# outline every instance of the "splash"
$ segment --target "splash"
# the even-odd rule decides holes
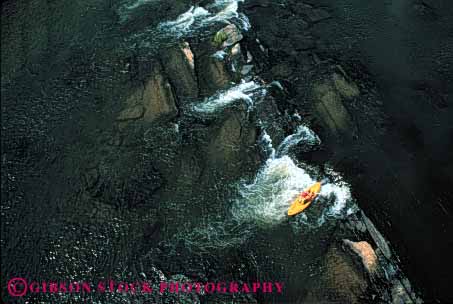
[[[187,33],[191,30],[195,22],[197,22],[199,19],[210,15],[210,13],[205,9],[201,7],[196,7],[192,6],[189,10],[181,15],[174,21],[167,21],[158,25],[159,30],[167,31],[173,33],[177,36],[182,36]]]
[[[295,133],[285,138],[278,148],[277,152],[277,156],[282,156],[288,154],[290,148],[297,145],[301,142],[303,142],[305,146],[309,146],[310,147],[320,145],[321,141],[317,135],[313,131],[307,127],[302,125],[297,128]]]
[[[272,159],[275,158],[276,152],[272,144],[272,140],[270,136],[266,131],[267,130],[263,130],[262,134],[260,136],[259,140],[259,144],[266,156],[267,156]]]
[[[285,138],[276,150],[272,146],[272,141],[269,135],[264,131],[259,139],[263,149],[269,153],[269,158],[252,183],[240,185],[239,197],[234,201],[231,211],[234,219],[239,222],[254,223],[262,227],[270,227],[278,224],[287,219],[286,213],[291,203],[297,196],[301,192],[316,182],[305,169],[298,166],[287,154],[290,148],[301,143],[305,145],[316,145],[320,143],[319,137],[306,126],[300,125],[295,133]],[[310,208],[315,212],[307,212],[298,217],[293,222],[296,226],[307,225],[313,227],[320,227],[330,218],[338,218],[346,215],[347,209],[353,207],[349,186],[341,180],[340,176],[333,171],[327,171],[333,182],[324,182],[316,203],[322,208]]]
[[[210,5],[206,8],[193,6],[186,12],[181,15],[174,21],[169,21],[163,22],[158,25],[159,30],[170,33],[179,38],[184,36],[192,32],[203,28],[215,23],[222,22],[228,24],[235,20],[239,21],[237,25],[243,30],[247,30],[251,27],[247,17],[241,13],[238,13],[238,2],[243,2],[243,0],[219,0]]]
[[[208,98],[201,103],[193,106],[193,111],[211,114],[222,109],[226,107],[232,103],[238,100],[243,100],[246,104],[249,109],[254,105],[254,97],[257,95],[265,94],[265,91],[259,90],[261,87],[257,82],[252,81],[248,82],[243,82],[238,85],[234,86],[227,90],[219,93],[213,96]]]

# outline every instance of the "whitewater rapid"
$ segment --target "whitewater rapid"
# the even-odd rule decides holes
[[[349,186],[332,170],[328,176],[312,176],[302,166],[309,167],[305,164],[297,164],[288,154],[291,148],[298,145],[307,145],[312,146],[320,144],[320,138],[306,126],[302,125],[297,128],[295,133],[287,136],[277,148],[273,148],[270,136],[264,131],[261,137],[260,142],[264,150],[269,152],[269,157],[257,174],[253,182],[249,183],[242,183],[239,187],[239,197],[234,200],[231,210],[233,218],[238,222],[251,222],[261,227],[271,227],[287,220],[287,211],[291,203],[297,196],[301,192],[319,180],[323,181],[321,191],[312,207],[292,222],[292,225],[306,225],[312,227],[319,227],[328,219],[341,217],[351,213],[355,206],[352,199]],[[311,168],[313,173],[317,168]],[[312,213],[310,209],[316,209]]]
[[[198,6],[192,6],[186,11],[173,20],[169,20],[159,23],[156,27],[155,25],[146,27],[139,32],[131,35],[127,40],[127,44],[133,47],[139,46],[150,50],[156,49],[156,45],[164,45],[173,43],[179,39],[188,37],[194,34],[199,35],[204,32],[209,33],[209,26],[217,23],[230,24],[234,23],[241,31],[248,31],[250,28],[250,23],[247,17],[242,13],[238,13],[238,7],[240,2],[244,2],[244,0],[217,0],[210,4],[204,7]],[[164,2],[161,0],[137,0],[126,2],[117,9],[120,23],[124,23],[130,20],[133,13],[139,11],[144,6]]]

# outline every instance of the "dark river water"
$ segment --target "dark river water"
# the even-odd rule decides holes
[[[292,117],[298,124],[290,131],[271,137],[273,128],[282,129],[266,105],[271,90],[276,86],[261,80],[258,75],[247,75],[210,94],[201,94],[189,102],[181,98],[177,117],[170,121],[121,129],[115,118],[133,88],[152,76],[153,66],[163,60],[165,51],[185,40],[198,47],[228,23],[235,24],[245,35],[253,30],[253,23],[239,10],[244,1],[228,0],[206,1],[176,1],[141,0],[137,1],[87,1],[52,3],[47,1],[9,2],[2,8],[2,29],[6,35],[1,57],[9,60],[2,67],[2,268],[2,298],[20,303],[63,303],[82,301],[79,296],[32,293],[20,298],[10,297],[5,278],[22,277],[32,281],[96,281],[111,279],[122,281],[148,280],[154,284],[166,280],[202,282],[284,282],[284,294],[230,296],[226,295],[140,296],[125,294],[88,294],[80,297],[99,303],[303,303],[313,290],[322,290],[326,268],[325,258],[329,248],[345,239],[359,240],[360,233],[350,225],[361,213],[366,188],[355,188],[329,161],[314,164],[295,158],[294,149],[301,146],[310,151],[318,150],[323,142],[303,118]],[[436,159],[435,165],[442,165],[450,129],[435,126],[448,124],[449,115],[426,112],[426,118],[414,114],[425,110],[423,103],[410,103],[414,88],[426,85],[441,93],[452,83],[437,82],[451,72],[451,66],[445,67],[445,49],[435,49],[437,61],[427,57],[436,46],[452,42],[429,26],[432,17],[440,23],[448,22],[427,9],[423,23],[413,25],[409,1],[389,1],[385,5],[360,1],[323,1],[320,5],[331,6],[331,13],[342,22],[316,25],[313,29],[321,38],[334,41],[324,52],[332,52],[350,47],[369,62],[368,68],[382,89],[387,111],[398,123],[395,127],[422,141],[427,148],[422,151],[416,150],[412,160],[391,145],[373,159],[401,159],[398,166],[393,168],[398,184],[410,190],[421,183],[416,174],[429,175],[430,167],[424,167],[425,159]],[[429,245],[441,240],[431,236],[437,229],[421,223],[427,218],[419,215],[426,211],[434,223],[438,211],[419,206],[409,223],[411,228],[401,228],[389,242],[378,232],[368,239],[391,249],[400,238],[409,239],[416,228]],[[243,142],[218,153],[214,133],[223,139],[235,132],[235,120],[228,117],[231,108],[241,108],[239,133],[244,137],[250,125],[259,127],[251,150],[242,150]],[[296,195],[318,180],[323,183],[319,198],[308,211],[295,218],[287,218],[285,212]],[[390,289],[407,280],[392,249],[385,262],[385,285]],[[378,303],[392,302],[392,297],[377,288],[372,299]],[[431,253],[408,241],[403,251],[421,250],[418,260]],[[234,154],[230,148],[248,162],[235,164],[227,158]],[[376,175],[386,175],[390,171],[370,164]],[[405,213],[411,204],[401,204],[399,213]],[[408,303],[418,303],[414,293]],[[436,180],[432,179],[427,187],[433,188]],[[415,191],[414,196],[423,198],[423,193]],[[399,140],[397,145],[414,145]],[[451,23],[444,26],[453,30]]]

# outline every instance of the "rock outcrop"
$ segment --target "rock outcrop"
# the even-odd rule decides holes
[[[182,43],[161,50],[160,55],[163,67],[173,87],[178,98],[182,102],[190,101],[198,97],[198,84],[197,77],[195,73],[195,60],[194,55],[188,42],[182,42]]]
[[[359,256],[365,269],[366,269],[369,274],[373,275],[377,271],[378,263],[378,258],[373,248],[368,242],[364,241],[355,242],[348,240],[344,240],[344,244],[348,246],[353,252]]]
[[[332,245],[326,254],[324,262],[325,271],[322,276],[319,283],[309,292],[303,303],[346,303],[350,304],[371,303],[366,301],[367,296],[366,292],[369,285],[366,275],[350,255],[349,255],[336,245]]]
[[[353,119],[349,113],[347,107],[344,105],[345,99],[350,99],[358,96],[359,92],[357,86],[353,83],[347,81],[343,76],[333,72],[331,78],[314,84],[313,89],[314,108],[321,121],[325,124],[332,134],[350,140],[355,132],[355,128]]]
[[[117,120],[124,123],[125,122],[141,119],[146,122],[150,122],[162,118],[168,120],[172,119],[178,114],[177,101],[173,89],[162,70],[158,65],[149,79],[145,81],[143,85],[135,90],[126,101],[124,109],[117,115]]]

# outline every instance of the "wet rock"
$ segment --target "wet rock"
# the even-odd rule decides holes
[[[125,102],[125,108],[120,112],[116,118],[116,120],[120,122],[120,129],[123,129],[128,123],[130,121],[141,119],[150,122],[158,118],[164,117],[168,119],[175,117],[178,113],[176,98],[173,92],[173,89],[164,75],[160,66],[157,66],[153,71],[152,76],[141,86],[135,89]]]
[[[240,175],[245,170],[240,166],[247,163],[256,154],[249,149],[254,149],[258,134],[256,126],[249,121],[248,113],[245,105],[241,104],[236,108],[229,108],[225,110],[223,116],[216,127],[212,131],[212,138],[207,148],[207,165],[212,168],[222,170],[227,174],[223,175],[234,177]]]
[[[231,24],[217,32],[216,36],[218,35],[224,37],[225,37],[221,45],[222,48],[228,47],[234,45],[243,39],[243,36],[239,29],[238,29],[236,25],[232,24]]]
[[[145,112],[143,117],[145,121],[152,121],[158,118],[164,117],[164,116],[170,119],[174,117],[178,114],[178,110],[176,106],[176,99],[173,93],[172,87],[168,81],[164,76],[160,70],[156,70],[151,78],[145,85],[143,91],[143,105],[145,109]]]
[[[349,99],[358,96],[360,92],[356,84],[352,82],[348,82],[343,76],[336,73],[332,74],[332,79],[336,89],[344,98],[348,98]]]
[[[369,285],[365,272],[354,261],[352,257],[337,246],[331,246],[326,254],[324,263],[325,271],[319,281],[319,284],[310,291],[304,301],[304,303],[363,303],[366,296],[366,292]]]
[[[125,109],[118,115],[117,120],[120,121],[135,120],[143,117],[145,110],[143,106],[144,105],[136,105]]]
[[[311,36],[305,34],[299,33],[301,34],[294,34],[294,36],[292,40],[291,40],[293,48],[298,51],[313,49],[315,46],[315,39]]]
[[[246,75],[250,73],[253,68],[253,65],[244,65],[241,70],[241,74],[245,76]]]
[[[195,72],[195,66],[194,55],[189,44],[185,42],[175,46],[164,49],[161,53],[161,57],[164,69],[173,86],[178,99],[182,101],[189,99],[195,99],[198,95],[198,87],[197,78]]]
[[[227,63],[225,60],[212,56],[212,54],[204,54],[199,58],[197,67],[197,72],[199,80],[200,94],[208,96],[214,94],[217,90],[225,88],[229,84],[232,79],[232,76],[228,68]]]
[[[346,244],[353,252],[359,256],[361,260],[363,265],[368,272],[368,273],[373,274],[376,272],[378,265],[378,259],[376,254],[373,249],[369,243],[364,241],[356,242],[351,241],[346,239],[342,241]]]
[[[367,228],[368,231],[376,244],[383,254],[387,259],[390,259],[392,255],[390,248],[387,242],[380,232],[377,229],[368,217],[362,212],[362,220]]]
[[[340,94],[331,81],[328,80],[321,83],[316,83],[313,88],[314,106],[316,112],[322,121],[334,135],[338,136],[347,137],[351,136],[351,131],[353,127],[351,117],[344,105]]]
[[[293,70],[292,67],[289,62],[284,62],[280,64],[274,66],[271,71],[273,75],[274,75],[278,78],[287,78],[293,74]]]
[[[413,292],[409,281],[405,278],[401,280],[394,279],[392,283],[391,294],[392,301],[390,302],[393,304],[401,304],[410,303],[419,304],[423,303],[423,300],[416,296],[414,292]]]

